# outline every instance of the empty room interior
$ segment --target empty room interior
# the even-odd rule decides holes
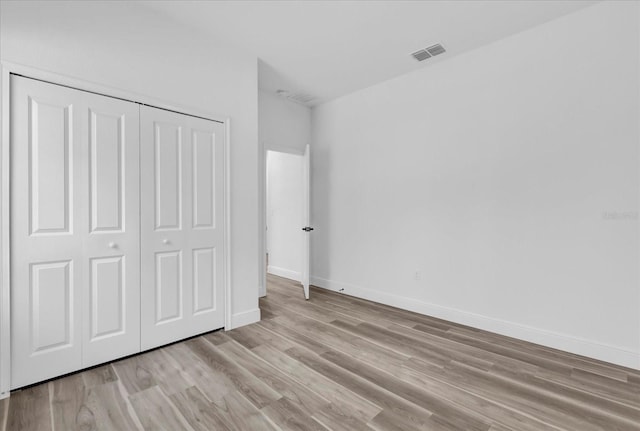
[[[32,1],[0,0],[0,431],[422,430],[499,431],[640,431],[640,1],[533,0],[353,1]]]

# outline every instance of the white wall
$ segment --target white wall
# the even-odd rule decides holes
[[[311,110],[307,107],[284,99],[266,91],[260,91],[258,99],[259,103],[259,132],[260,140],[267,149],[271,149],[298,154],[304,153],[305,146],[310,143],[311,135]]]
[[[257,287],[260,282],[258,259],[259,254],[258,167],[259,153],[257,127],[257,59],[226,47],[162,16],[138,3],[130,2],[1,2],[0,59],[152,97],[231,118],[231,252],[232,310],[235,325],[259,319]]]
[[[636,368],[640,367],[639,192],[639,14],[637,2],[604,2],[476,50],[322,105],[312,110],[312,222],[316,229],[312,249],[312,283],[329,288],[345,288],[344,292]]]
[[[302,263],[301,257],[303,234],[302,230],[303,222],[302,204],[303,198],[303,156],[299,155],[270,151],[267,154],[267,192],[266,196],[267,216],[267,251],[269,255],[269,264],[267,269],[269,273],[298,281],[301,281]]]

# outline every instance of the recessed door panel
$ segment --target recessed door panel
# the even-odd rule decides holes
[[[216,200],[214,183],[216,170],[215,159],[215,135],[209,131],[194,130],[192,134],[192,147],[193,151],[192,156],[193,161],[192,165],[193,189],[193,228],[213,228],[215,223],[215,204]]]
[[[173,124],[154,123],[154,142],[155,162],[154,166],[155,196],[155,207],[156,229],[180,229],[181,225],[182,207],[182,128]]]
[[[216,296],[215,292],[217,288],[216,281],[216,248],[206,248],[193,250],[193,285],[194,293],[193,297],[194,301],[193,309],[195,314],[215,310],[216,308]]]
[[[103,337],[115,336],[123,333],[125,329],[125,324],[124,320],[126,305],[124,292],[126,288],[124,260],[124,256],[91,259],[91,272],[90,276],[91,282],[90,292],[91,298],[91,342]]]
[[[74,315],[72,300],[74,295],[73,286],[72,261],[62,261],[60,262],[31,263],[30,308],[30,318],[32,351],[34,354],[43,353],[49,350],[69,347],[73,342],[73,336],[72,331]]]
[[[156,278],[155,282],[156,290],[156,299],[157,303],[156,310],[156,323],[161,323],[180,318],[182,314],[182,305],[183,285],[181,263],[181,253],[177,251],[160,253],[156,253]]]
[[[31,234],[69,233],[71,225],[71,183],[72,179],[71,164],[73,137],[73,104],[49,103],[28,96],[29,112],[29,131],[28,138],[30,159],[28,165],[30,185],[29,190],[30,204]]]
[[[124,116],[112,115],[91,111],[90,116],[90,174],[91,232],[122,231],[124,212],[124,154],[123,150],[124,140]]]

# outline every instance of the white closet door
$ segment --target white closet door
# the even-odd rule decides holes
[[[139,228],[137,203],[138,171],[138,107],[134,104],[25,78],[11,77],[11,298],[12,388],[17,388],[117,357],[139,351],[139,326],[136,320],[139,313]]]
[[[83,146],[77,143],[87,133],[83,103],[83,95],[76,91],[23,78],[11,77],[11,130],[12,134],[11,195],[11,354],[12,389],[43,380],[81,368],[82,319],[81,306],[83,251],[82,236],[85,229],[82,196],[86,194],[86,183],[83,179]]]
[[[86,93],[88,120],[87,160],[88,164],[88,200],[84,215],[89,220],[85,242],[83,282],[83,339],[83,366],[87,367],[140,351],[140,244],[139,179],[139,105],[112,98]]]
[[[142,298],[141,343],[144,350],[224,326],[223,285],[224,275],[223,232],[224,124],[167,111],[143,106],[141,110],[141,238]]]

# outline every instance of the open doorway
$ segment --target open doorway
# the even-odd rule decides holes
[[[309,232],[313,229],[308,227],[308,155],[308,148],[306,153],[301,154],[272,150],[266,150],[265,219],[266,273],[300,282],[304,295],[308,299]]]

